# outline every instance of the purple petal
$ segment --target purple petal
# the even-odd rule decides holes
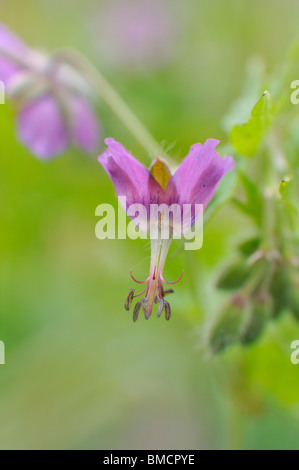
[[[120,144],[110,137],[105,142],[108,148],[98,159],[112,181],[115,187],[118,196],[126,196],[127,200],[127,207],[124,209],[127,210],[128,206],[136,203],[143,204],[148,208],[150,203],[160,203],[164,202],[164,192],[160,185],[155,180],[148,169],[146,168],[137,160]]]
[[[172,194],[172,200],[181,204],[203,204],[204,210],[212,198],[223,176],[234,168],[234,161],[232,157],[227,157],[221,158],[219,154],[215,151],[215,147],[218,145],[219,141],[212,139],[208,139],[202,147],[201,144],[193,145],[189,153],[185,158],[173,176],[166,190],[166,194]]]
[[[96,115],[93,110],[89,105],[83,98],[78,96],[74,96],[69,103],[71,113],[72,127],[72,136],[73,140],[76,144],[87,152],[91,153],[95,151],[99,144],[99,123]]]
[[[4,25],[0,23],[0,80],[6,84],[14,74],[20,70],[20,66],[12,60],[10,60],[2,55],[1,52],[6,53],[18,59],[23,60],[28,53],[28,49],[26,45],[11,31]]]
[[[179,168],[177,170],[171,179],[169,183],[169,187],[167,189],[169,193],[170,187],[177,187],[184,191],[187,196],[190,186],[190,174],[192,178],[194,172],[194,168],[196,165],[197,158],[202,148],[202,144],[198,143],[199,144],[194,144],[191,148],[189,153],[180,164]],[[183,192],[181,197],[184,198]]]
[[[48,159],[57,155],[63,152],[69,143],[67,128],[58,104],[52,96],[46,95],[29,103],[22,108],[19,114],[18,119],[19,138],[36,156],[42,159]]]

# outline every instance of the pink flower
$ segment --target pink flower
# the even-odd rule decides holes
[[[102,58],[117,66],[151,69],[163,65],[173,58],[181,31],[182,21],[178,21],[173,3],[167,0],[109,0],[106,4],[102,5],[93,20],[92,31],[97,31],[98,41],[94,41],[94,34],[92,39],[94,44],[98,48]]]
[[[88,100],[88,88],[86,82],[74,68],[58,59],[31,49],[20,39],[5,26],[0,24],[0,79],[4,84],[9,97],[16,103],[19,111],[18,118],[18,134],[21,142],[27,146],[33,154],[42,159],[48,159],[62,153],[73,143],[87,152],[95,151],[99,142],[99,125],[97,117]]]
[[[222,157],[214,150],[220,141],[209,139],[203,144],[196,144],[191,147],[190,151],[172,176],[167,166],[162,160],[157,159],[148,170],[137,160],[120,144],[111,138],[105,140],[108,148],[98,159],[112,181],[115,187],[117,195],[126,197],[126,204],[124,208],[127,212],[131,204],[143,204],[146,209],[147,217],[151,214],[150,206],[154,204],[165,204],[169,207],[175,203],[182,208],[187,203],[194,209],[196,204],[202,204],[204,210],[212,198],[221,180],[225,174],[234,168],[234,161],[232,157]],[[172,236],[168,238],[159,237],[151,240],[151,259],[149,276],[142,282],[136,280],[131,273],[133,280],[146,286],[142,292],[136,295],[134,289],[130,290],[124,307],[129,311],[133,298],[144,295],[141,301],[137,302],[134,309],[133,320],[137,320],[140,309],[142,308],[146,319],[150,317],[154,303],[159,303],[157,317],[165,310],[165,318],[169,320],[171,312],[169,303],[164,299],[165,295],[174,291],[164,290],[163,284],[176,284],[182,276],[176,281],[172,283],[166,282],[163,277],[163,271]],[[196,222],[196,211],[192,209],[192,225]]]

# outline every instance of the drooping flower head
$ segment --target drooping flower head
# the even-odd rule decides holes
[[[62,60],[57,56],[53,56],[31,49],[19,38],[5,26],[0,23],[0,79],[4,84],[8,96],[18,107],[18,135],[21,142],[27,146],[33,154],[42,159],[48,159],[62,153],[69,145],[74,144],[89,153],[95,151],[98,145],[99,137],[99,125],[98,120],[88,100],[89,88],[86,82],[75,68]]]
[[[214,150],[220,141],[209,139],[203,144],[196,144],[191,147],[190,151],[172,176],[164,160],[157,159],[148,170],[137,160],[120,144],[110,137],[104,141],[108,148],[98,159],[115,186],[117,196],[126,196],[124,208],[130,217],[134,217],[130,210],[130,205],[141,204],[145,207],[147,220],[143,226],[149,228],[151,213],[151,206],[165,204],[167,208],[174,204],[181,208],[188,204],[192,208],[201,203],[204,210],[212,198],[223,176],[235,167],[233,157],[222,157]],[[173,225],[169,237],[165,238],[159,236],[151,240],[151,259],[149,276],[143,281],[138,281],[131,275],[134,281],[147,286],[141,293],[136,294],[134,289],[130,290],[125,303],[125,308],[129,310],[134,297],[144,296],[136,303],[133,314],[133,321],[137,320],[140,309],[142,308],[146,319],[150,317],[154,303],[159,303],[157,316],[159,317],[164,309],[166,320],[170,319],[171,311],[169,303],[165,300],[165,296],[173,291],[164,289],[164,284],[176,284],[181,278],[174,282],[166,282],[163,276],[163,272],[166,259],[173,233],[176,229]],[[196,223],[197,212],[192,209],[192,224]]]

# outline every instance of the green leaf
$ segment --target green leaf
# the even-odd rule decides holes
[[[254,107],[251,113],[251,116],[248,122],[242,125],[237,125],[232,128],[230,136],[231,142],[239,153],[247,156],[251,156],[255,154],[268,128],[271,121],[272,107],[270,92],[265,91]]]
[[[218,280],[217,285],[218,288],[226,290],[235,290],[241,288],[245,283],[249,277],[252,271],[252,266],[249,267],[243,260],[239,262],[229,266],[222,274]]]
[[[239,177],[242,183],[247,199],[246,204],[236,199],[233,199],[234,204],[244,213],[251,216],[255,221],[259,221],[262,216],[263,205],[263,201],[261,193],[258,185],[253,182],[250,178],[243,173],[239,171]]]
[[[259,237],[253,237],[241,243],[238,247],[238,249],[242,255],[244,255],[246,258],[251,256],[251,255],[257,251],[261,243],[261,241]]]
[[[256,220],[256,219],[258,220],[257,214],[255,212],[252,207],[234,198],[232,201],[234,204],[240,211]]]

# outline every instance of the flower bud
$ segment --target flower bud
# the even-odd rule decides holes
[[[273,306],[272,311],[272,315],[274,318],[279,316],[286,309],[290,308],[292,295],[289,272],[287,268],[283,263],[279,263],[277,267],[273,276],[270,288],[270,294],[272,298]]]
[[[213,353],[218,353],[226,349],[230,345],[238,342],[241,334],[245,319],[246,310],[248,306],[246,299],[240,295],[235,295],[216,319],[211,329],[209,336],[209,345]]]
[[[271,316],[272,306],[271,298],[266,294],[259,294],[253,301],[247,320],[240,336],[240,342],[245,345],[251,344],[257,340],[265,327],[267,322]]]

